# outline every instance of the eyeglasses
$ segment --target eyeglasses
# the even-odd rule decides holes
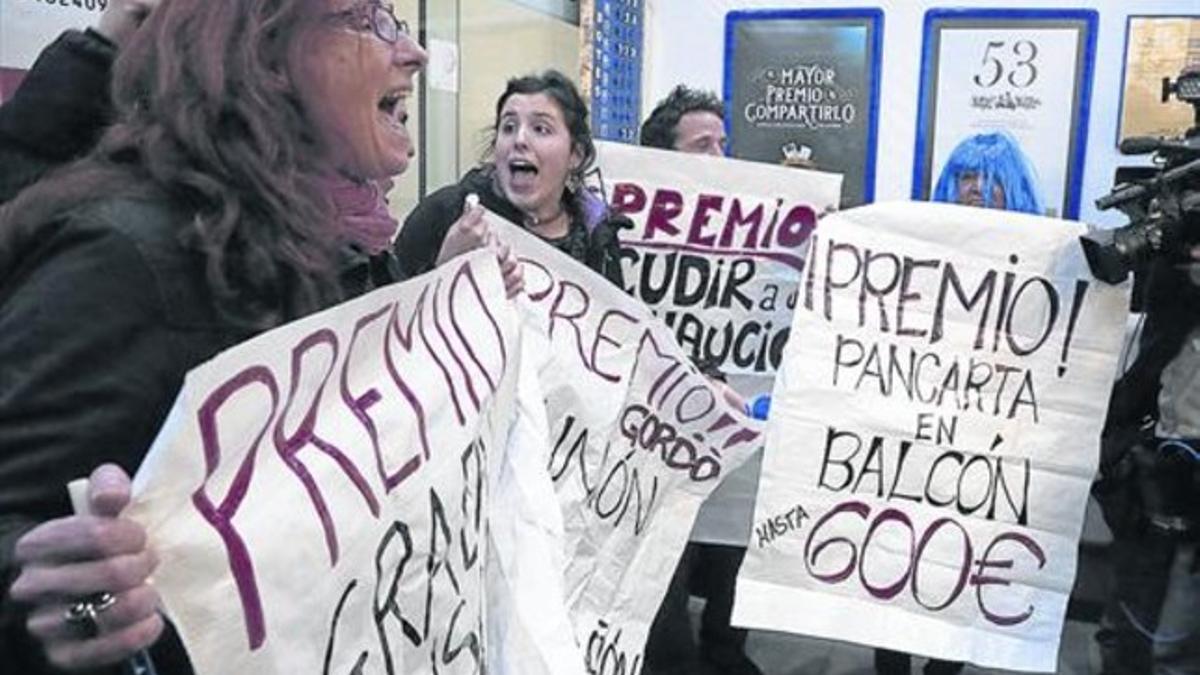
[[[409,25],[405,20],[399,19],[395,16],[393,7],[379,2],[367,2],[327,15],[328,20],[344,23],[354,30],[363,31],[372,30],[378,38],[389,44],[394,44],[404,37],[411,36]]]

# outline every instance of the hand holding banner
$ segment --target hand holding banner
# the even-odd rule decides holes
[[[199,673],[347,672],[368,661],[393,673],[466,673],[480,672],[484,658],[483,605],[489,456],[503,446],[512,412],[519,328],[492,252],[479,252],[405,284],[394,285],[262,335],[225,352],[190,373],[166,424],[137,476],[130,516],[144,525],[162,561],[154,581]]]

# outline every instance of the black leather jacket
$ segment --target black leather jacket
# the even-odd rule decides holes
[[[23,188],[31,184],[50,170],[80,156],[92,147],[113,115],[109,94],[110,72],[116,49],[108,40],[93,31],[67,31],[44,50],[13,97],[0,106],[0,204],[9,201]]]

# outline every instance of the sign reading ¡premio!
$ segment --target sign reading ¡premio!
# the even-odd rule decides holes
[[[1076,550],[1098,451],[1107,397],[1123,335],[1127,289],[1095,282],[1083,262],[1080,224],[970,207],[909,203],[876,205],[835,214],[823,222],[810,250],[791,340],[773,402],[750,551],[739,576],[735,624],[823,636],[999,668],[1052,671],[1075,569]]]

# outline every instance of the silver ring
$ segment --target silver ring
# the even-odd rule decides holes
[[[99,633],[98,615],[112,607],[116,602],[116,597],[110,592],[101,592],[81,599],[69,605],[64,614],[64,621],[68,624],[79,628],[87,639],[96,637]]]

